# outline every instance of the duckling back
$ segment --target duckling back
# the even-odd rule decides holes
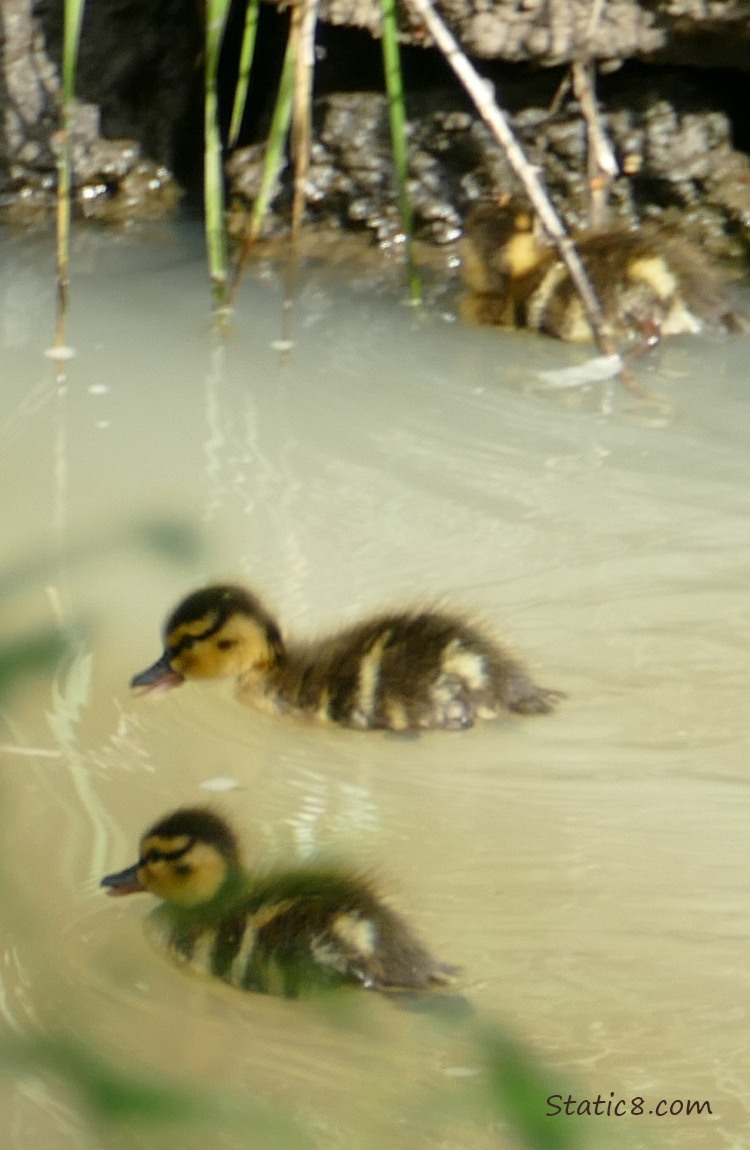
[[[618,229],[576,237],[576,246],[608,323],[616,336],[694,334],[706,328],[736,330],[741,324],[725,300],[727,277],[693,245],[649,227],[634,233]],[[593,334],[568,271],[554,248],[535,239],[530,213],[511,204],[501,206],[481,203],[467,218],[462,249],[462,275],[471,294],[462,301],[461,314],[470,322],[507,326],[526,327],[572,342],[589,342]]]
[[[249,879],[246,891],[215,914],[207,913],[205,908],[187,912],[166,904],[155,911],[150,926],[156,942],[182,964],[220,979],[240,989],[296,997],[309,991],[347,983],[382,991],[423,991],[451,983],[455,970],[434,960],[403,919],[379,900],[364,880],[352,878],[339,871],[313,868],[272,874],[261,880]]]
[[[690,245],[675,237],[661,235],[655,230],[645,229],[641,232],[611,231],[581,237],[577,242],[578,250],[605,316],[615,334],[621,338],[633,333],[660,336],[696,334],[706,329],[734,330],[735,318],[725,299],[726,280],[715,266]],[[521,317],[524,325],[571,342],[589,342],[593,333],[566,267],[552,254],[523,286]]]
[[[432,728],[463,729],[472,726],[477,719],[493,718],[505,709],[527,714],[550,712],[559,693],[537,686],[516,659],[472,626],[457,618],[433,612],[385,615],[360,624],[326,641],[290,652],[287,661],[277,668],[274,687],[290,707],[356,729],[416,730]]]

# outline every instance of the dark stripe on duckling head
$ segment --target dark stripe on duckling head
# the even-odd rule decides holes
[[[154,847],[150,847],[140,857],[136,866],[141,867],[148,863],[160,861],[175,861],[185,855],[195,844],[195,838],[187,838],[185,844],[179,848],[169,851]]]
[[[165,644],[172,656],[217,633],[231,617],[237,614],[244,615],[257,621],[263,628],[271,645],[278,655],[282,653],[283,645],[280,630],[257,596],[237,585],[213,585],[195,592],[185,598],[174,610],[167,620],[164,628]]]
[[[224,819],[209,808],[197,807],[193,808],[181,808],[160,820],[145,833],[142,839],[144,844],[152,837],[166,839],[186,837],[190,842],[183,846],[171,856],[162,852],[158,857],[167,859],[178,857],[197,842],[202,842],[214,846],[230,865],[239,866],[239,848],[236,836]]]

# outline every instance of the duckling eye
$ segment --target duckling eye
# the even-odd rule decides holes
[[[190,874],[192,870],[191,866],[187,864],[176,864],[174,867],[174,874],[181,876],[186,876]]]
[[[217,648],[223,650],[227,650],[237,645],[237,640],[233,639],[225,638],[217,640]]]

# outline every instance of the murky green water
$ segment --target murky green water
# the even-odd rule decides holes
[[[747,683],[749,338],[673,340],[642,378],[673,405],[666,418],[602,387],[558,393],[541,385],[535,372],[581,361],[582,353],[547,340],[458,327],[443,300],[423,319],[404,306],[397,283],[310,267],[303,274],[294,320],[295,349],[284,363],[277,350],[282,282],[269,266],[248,281],[228,340],[211,338],[200,236],[186,229],[143,240],[86,234],[77,243],[69,340],[77,352],[61,390],[43,353],[52,340],[52,253],[45,240],[5,238],[0,266],[1,454],[4,483],[4,566],[19,575],[0,607],[6,636],[61,620],[76,642],[73,663],[23,685],[2,708],[3,945],[0,990],[2,1028],[23,1033],[52,1028],[80,1036],[135,1073],[263,1101],[297,1116],[323,1147],[514,1147],[473,1099],[478,1059],[461,1037],[367,995],[344,1025],[311,1006],[240,995],[175,971],[149,949],[140,932],[148,898],[109,902],[96,887],[102,873],[130,863],[142,828],[176,804],[212,799],[238,823],[253,855],[302,857],[320,849],[373,871],[441,957],[464,967],[466,992],[477,1010],[524,1038],[550,1070],[550,1091],[581,1098],[644,1098],[644,1115],[590,1117],[583,1127],[590,1146],[740,1148],[750,1109]],[[126,680],[157,655],[162,614],[188,589],[211,578],[243,580],[263,591],[288,630],[314,634],[384,606],[438,601],[474,612],[526,656],[539,680],[569,694],[554,717],[503,720],[463,734],[434,733],[414,741],[286,725],[240,707],[228,687],[191,685],[156,700],[131,698]],[[83,1118],[75,1098],[55,1076],[7,1078],[0,1092],[7,1150],[205,1145],[206,1132],[102,1131]],[[153,521],[183,524],[202,544],[192,559],[170,559]],[[712,1114],[648,1115],[662,1101],[709,1100]],[[253,1147],[245,1126],[211,1131],[215,1146]],[[205,784],[231,778],[237,787],[218,795]]]

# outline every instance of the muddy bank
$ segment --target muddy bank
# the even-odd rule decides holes
[[[604,64],[597,84],[605,124],[620,167],[611,192],[614,220],[664,219],[722,256],[742,255],[750,243],[750,143],[743,116],[750,63],[750,2],[697,6],[676,0],[668,8],[624,0],[605,1],[593,22],[590,3],[518,4],[501,0],[490,6],[451,0],[439,9],[493,82],[532,161],[543,167],[552,197],[570,225],[580,224],[586,210],[585,135],[577,104],[569,98],[549,112],[569,60],[584,51]],[[154,7],[145,0],[88,0],[82,36],[74,136],[76,204],[80,214],[121,222],[174,210],[185,187],[198,197],[202,160],[201,31],[198,8],[171,0]],[[316,224],[361,230],[384,242],[398,233],[378,41],[379,5],[368,0],[333,0],[321,8],[315,128],[308,215]],[[416,21],[404,14],[405,74],[409,105],[410,180],[419,238],[442,245],[457,238],[467,206],[479,195],[507,191],[514,185],[507,163]],[[62,6],[49,0],[4,0],[0,105],[3,110],[0,150],[0,204],[27,219],[48,210],[54,191]],[[260,24],[257,69],[239,148],[226,163],[233,206],[241,214],[256,190],[260,158],[286,34],[286,18],[265,5]],[[242,27],[239,10],[230,19],[222,67],[226,111]],[[288,171],[281,178],[269,229],[283,228],[289,200]],[[691,67],[722,64],[719,72]]]
[[[750,245],[750,160],[732,147],[730,122],[725,113],[707,110],[698,97],[673,76],[646,90],[635,76],[615,89],[603,115],[604,126],[614,146],[620,172],[611,186],[612,220],[630,225],[649,219],[679,230],[721,257],[739,257]],[[393,191],[387,101],[380,93],[348,94],[325,96],[316,104],[316,135],[308,184],[309,219],[335,227],[367,230],[380,242],[392,242],[401,229]],[[461,100],[443,91],[413,101],[409,124],[409,163],[416,238],[443,245],[458,239],[467,209],[478,197],[512,192],[519,188],[505,155],[482,122]],[[513,125],[531,162],[544,170],[549,194],[571,228],[584,227],[588,205],[585,128],[575,101],[553,113],[542,102],[520,108],[513,116]],[[264,151],[262,144],[238,151],[226,165],[235,197],[234,208],[240,214],[252,203],[259,187]],[[285,226],[291,194],[291,171],[288,166],[277,190],[269,230]],[[524,95],[516,89],[515,102]]]

